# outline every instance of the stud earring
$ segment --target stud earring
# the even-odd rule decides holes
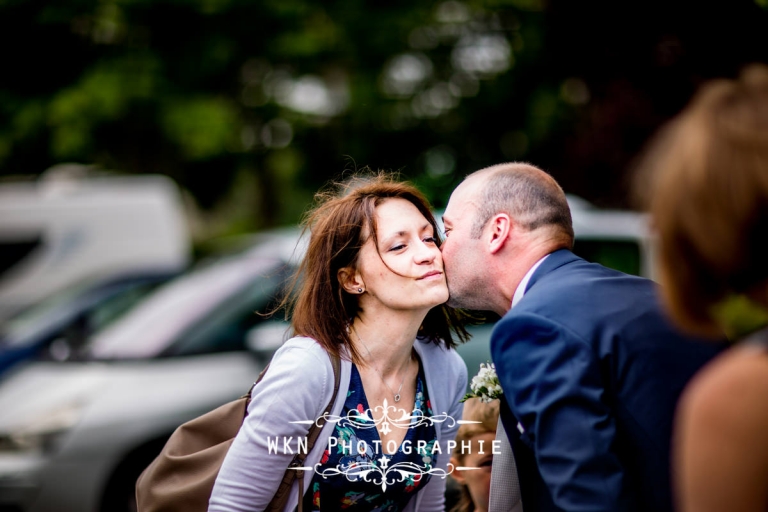
[[[358,288],[358,293],[363,293],[363,289],[362,288]]]

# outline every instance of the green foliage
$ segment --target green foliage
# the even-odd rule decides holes
[[[92,147],[96,129],[103,122],[115,120],[123,116],[131,103],[139,99],[149,99],[155,91],[156,72],[158,67],[157,61],[150,56],[132,57],[101,63],[85,71],[79,82],[55,92],[47,106],[46,123],[52,131],[51,154],[58,159],[87,158]],[[24,132],[34,130],[39,124],[40,104],[33,101],[21,108],[16,117],[15,122]]]
[[[220,154],[237,150],[238,117],[236,109],[228,100],[221,98],[204,98],[183,99],[169,102],[165,104],[162,114],[162,124],[164,132],[169,139],[177,144],[186,158],[190,160],[201,160],[211,158]]]
[[[322,183],[339,175],[351,160],[361,166],[404,171],[404,178],[414,178],[438,204],[444,202],[467,150],[467,141],[452,131],[471,128],[464,118],[479,117],[463,104],[475,102],[481,90],[512,70],[515,58],[509,42],[520,38],[516,28],[522,18],[530,28],[538,24],[538,0],[409,1],[375,5],[363,0],[341,0],[319,3],[308,0],[106,0],[93,5],[75,0],[62,0],[35,11],[10,2],[0,4],[0,17],[22,26],[30,24],[39,42],[70,57],[43,92],[27,93],[22,79],[6,91],[0,84],[0,109],[9,128],[0,133],[0,173],[30,172],[28,161],[55,163],[74,159],[131,172],[162,171],[173,175],[219,218],[230,215],[231,226],[251,227],[296,221]],[[261,199],[253,201],[218,184],[244,187]],[[217,207],[223,200],[240,202],[242,207]],[[487,91],[491,97],[501,97],[503,89]],[[436,132],[448,135],[444,141],[435,140]],[[515,23],[500,23],[511,15]]]
[[[551,132],[557,121],[558,101],[558,95],[547,89],[542,88],[535,92],[531,100],[528,115],[528,120],[529,132],[531,139],[535,142],[539,142],[545,139]]]
[[[12,140],[10,136],[6,134],[0,134],[0,162],[2,162],[10,153],[12,149]]]
[[[733,340],[737,340],[750,333],[758,329],[768,325],[768,313],[765,308],[758,305],[745,296],[741,295],[734,295],[725,299],[714,308],[714,315],[719,325],[721,325],[728,339]]]
[[[334,49],[339,42],[339,31],[334,22],[326,13],[319,11],[314,13],[309,17],[296,29],[279,35],[275,38],[273,50],[276,55],[286,59],[311,57]]]
[[[132,173],[165,172],[179,181],[222,227],[226,214],[238,230],[296,221],[319,186],[354,167],[395,170],[419,184],[438,207],[443,206],[452,187],[466,172],[508,159],[528,159],[552,171],[570,193],[610,193],[620,189],[622,165],[632,159],[644,137],[667,115],[683,105],[662,103],[669,89],[683,102],[689,86],[717,72],[686,69],[686,73],[643,69],[615,60],[640,44],[617,16],[564,2],[556,5],[542,0],[419,0],[375,2],[364,0],[113,0],[62,0],[39,5],[19,0],[0,0],[0,41],[6,50],[6,72],[0,84],[0,174],[38,173],[53,164],[74,159]],[[757,60],[761,46],[750,43],[749,33],[762,43],[764,31],[742,29],[726,19],[731,10],[721,8],[713,19],[717,29],[699,30],[709,42],[711,33],[719,33],[717,55],[733,55],[727,44],[742,41]],[[659,10],[648,7],[649,17],[633,21],[645,34],[664,33],[674,43],[675,31],[647,28]],[[685,41],[686,62],[713,62],[712,51],[696,58],[694,46]],[[645,98],[636,82],[655,77],[661,82]],[[222,201],[242,202],[237,208],[219,208]],[[250,195],[232,193],[245,182]],[[653,62],[654,49],[648,50],[641,62]],[[760,12],[750,1],[750,22]],[[668,77],[679,76],[676,90]],[[600,20],[607,17],[617,22],[607,25]],[[764,8],[768,0],[754,0]],[[647,40],[648,48],[661,43]]]
[[[20,139],[31,137],[38,131],[44,127],[45,123],[45,106],[41,101],[31,100],[20,107],[13,119],[13,130],[16,136]]]

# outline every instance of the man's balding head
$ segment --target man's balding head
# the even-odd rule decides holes
[[[449,305],[471,309],[492,310],[502,315],[509,309],[516,288],[530,268],[543,257],[559,249],[570,249],[573,244],[573,231],[570,212],[565,195],[560,187],[548,174],[529,164],[509,163],[483,169],[468,176],[452,193],[443,216],[446,238],[441,248],[446,276],[450,294]]]
[[[563,247],[572,248],[574,236],[570,211],[564,192],[551,176],[537,167],[524,163],[505,163],[482,169],[469,175],[458,188],[464,188],[471,201],[476,206],[477,210],[472,229],[472,236],[476,238],[480,237],[485,226],[494,214],[501,212],[506,213],[525,230],[532,232],[540,230],[545,231],[561,243]]]

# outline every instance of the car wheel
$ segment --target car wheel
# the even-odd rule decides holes
[[[155,459],[167,441],[167,436],[145,444],[128,454],[117,467],[110,478],[105,488],[100,509],[101,512],[137,512],[135,493],[136,481],[145,468]]]

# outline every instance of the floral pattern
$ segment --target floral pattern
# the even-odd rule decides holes
[[[437,461],[438,454],[432,454],[432,448],[437,441],[435,425],[425,424],[409,428],[404,439],[409,441],[411,450],[403,450],[405,443],[401,444],[397,452],[391,455],[385,455],[380,443],[379,431],[375,428],[356,428],[351,424],[340,422],[335,425],[334,437],[338,441],[331,451],[326,449],[316,470],[320,472],[325,468],[332,467],[349,468],[361,464],[373,464],[381,468],[383,454],[388,460],[383,463],[391,465],[400,462],[411,462],[427,470],[432,468]],[[341,475],[325,478],[316,473],[310,486],[311,492],[306,493],[303,504],[307,510],[322,511],[321,503],[325,510],[341,510],[353,512],[397,512],[403,510],[409,501],[430,479],[432,475],[409,475],[402,481],[388,486],[384,493],[381,486],[361,478],[351,481]],[[350,387],[341,415],[354,411],[363,414],[369,409],[358,370],[353,364]],[[430,418],[433,414],[421,368],[417,379],[414,411]]]

